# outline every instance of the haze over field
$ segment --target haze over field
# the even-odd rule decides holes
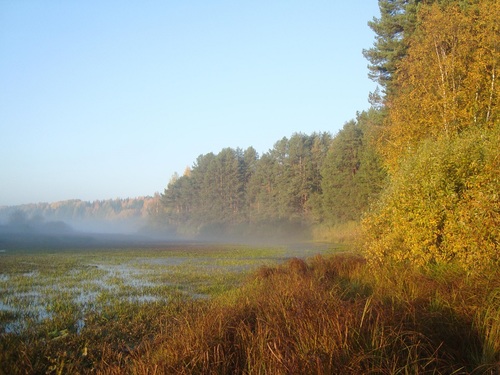
[[[260,154],[266,152],[280,138],[296,132],[328,131],[334,133],[358,111],[368,107],[367,94],[376,87],[367,77],[366,64],[360,50],[372,46],[373,33],[365,24],[379,13],[376,1],[263,2],[239,3],[219,1],[125,3],[116,1],[102,2],[41,2],[27,1],[0,2],[0,131],[3,137],[0,152],[0,206],[76,199],[89,200],[144,196],[164,189],[174,172],[182,173],[202,153],[217,152],[226,147],[254,147]]]

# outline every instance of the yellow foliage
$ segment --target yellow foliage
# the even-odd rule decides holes
[[[500,2],[493,0],[483,0],[472,5],[462,6],[454,4],[443,7],[437,4],[421,6],[416,31],[411,37],[407,57],[400,62],[396,76],[396,88],[387,101],[388,114],[385,125],[378,138],[378,145],[390,174],[390,184],[378,203],[366,216],[363,223],[368,259],[373,262],[401,262],[419,266],[440,263],[456,262],[470,272],[477,272],[500,264],[500,128],[498,70],[500,57]]]
[[[498,146],[500,138],[500,125],[491,130],[477,129],[465,132],[453,139],[445,138],[424,142],[413,155],[408,157],[392,176],[391,184],[378,203],[363,221],[367,257],[373,262],[406,262],[419,266],[434,263],[456,262],[472,273],[500,263],[500,150]]]
[[[499,120],[498,101],[499,97],[498,72],[500,47],[498,42],[499,36],[500,3],[495,0],[483,0],[476,5],[463,9],[456,5],[449,6],[442,10],[439,5],[423,6],[420,11],[417,29],[411,39],[407,57],[398,65],[395,94],[388,99],[389,114],[385,126],[380,135],[379,148],[386,159],[386,163],[391,171],[395,170],[401,157],[414,151],[419,142],[427,138],[451,137],[470,127],[491,127]]]

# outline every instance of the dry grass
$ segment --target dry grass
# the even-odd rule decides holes
[[[500,280],[497,274],[473,279],[454,267],[421,271],[404,268],[373,269],[360,255],[339,254],[331,257],[318,256],[308,261],[293,259],[278,267],[260,267],[242,287],[210,300],[175,301],[159,309],[151,305],[126,311],[123,316],[105,318],[97,314],[80,334],[71,334],[59,340],[48,337],[3,337],[1,360],[9,366],[7,373],[196,374],[498,374],[500,370]]]
[[[352,221],[344,223],[333,225],[319,225],[313,228],[312,233],[313,240],[338,244],[351,244],[355,243],[359,240],[361,231],[361,227],[359,222]]]
[[[486,298],[487,291],[477,294],[477,280],[469,280],[457,272],[423,273],[408,270],[388,271],[384,274],[374,273],[360,256],[339,255],[331,258],[316,257],[308,263],[298,259],[291,260],[281,267],[262,267],[244,287],[234,294],[194,307],[190,314],[182,317],[174,331],[166,335],[159,335],[144,351],[138,351],[132,365],[135,373],[176,374],[372,374],[406,374],[495,373],[499,372],[498,326],[498,293]]]

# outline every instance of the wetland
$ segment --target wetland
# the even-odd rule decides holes
[[[82,332],[90,315],[113,314],[129,307],[139,308],[144,305],[164,306],[175,300],[207,299],[227,291],[241,284],[248,273],[262,266],[271,266],[293,257],[306,257],[331,251],[328,247],[314,245],[270,247],[254,247],[239,245],[224,245],[193,243],[182,243],[157,246],[110,248],[89,248],[25,251],[5,251],[0,254],[0,334],[22,334],[49,326],[56,332]]]
[[[0,254],[0,374],[192,374],[399,373],[463,373],[498,374],[499,275],[475,278],[454,267],[422,271],[405,268],[377,270],[359,253],[348,247],[309,244],[261,247],[240,245],[196,243],[172,243],[155,246],[104,247],[9,251]]]

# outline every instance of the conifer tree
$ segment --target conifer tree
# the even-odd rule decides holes
[[[385,179],[385,174],[381,166],[381,162],[374,149],[371,139],[370,127],[379,121],[379,111],[372,110],[358,114],[356,121],[352,120],[344,125],[343,129],[334,137],[321,169],[322,180],[321,182],[323,219],[330,224],[336,224],[359,220],[363,212],[368,208],[369,204],[378,194],[381,190]]]
[[[392,89],[392,81],[398,64],[406,54],[408,45],[407,38],[413,31],[415,27],[415,20],[417,5],[420,0],[379,0],[380,18],[375,18],[367,24],[373,30],[376,35],[373,47],[363,51],[363,54],[369,62],[369,77],[379,84],[382,88],[385,94],[389,94]]]

